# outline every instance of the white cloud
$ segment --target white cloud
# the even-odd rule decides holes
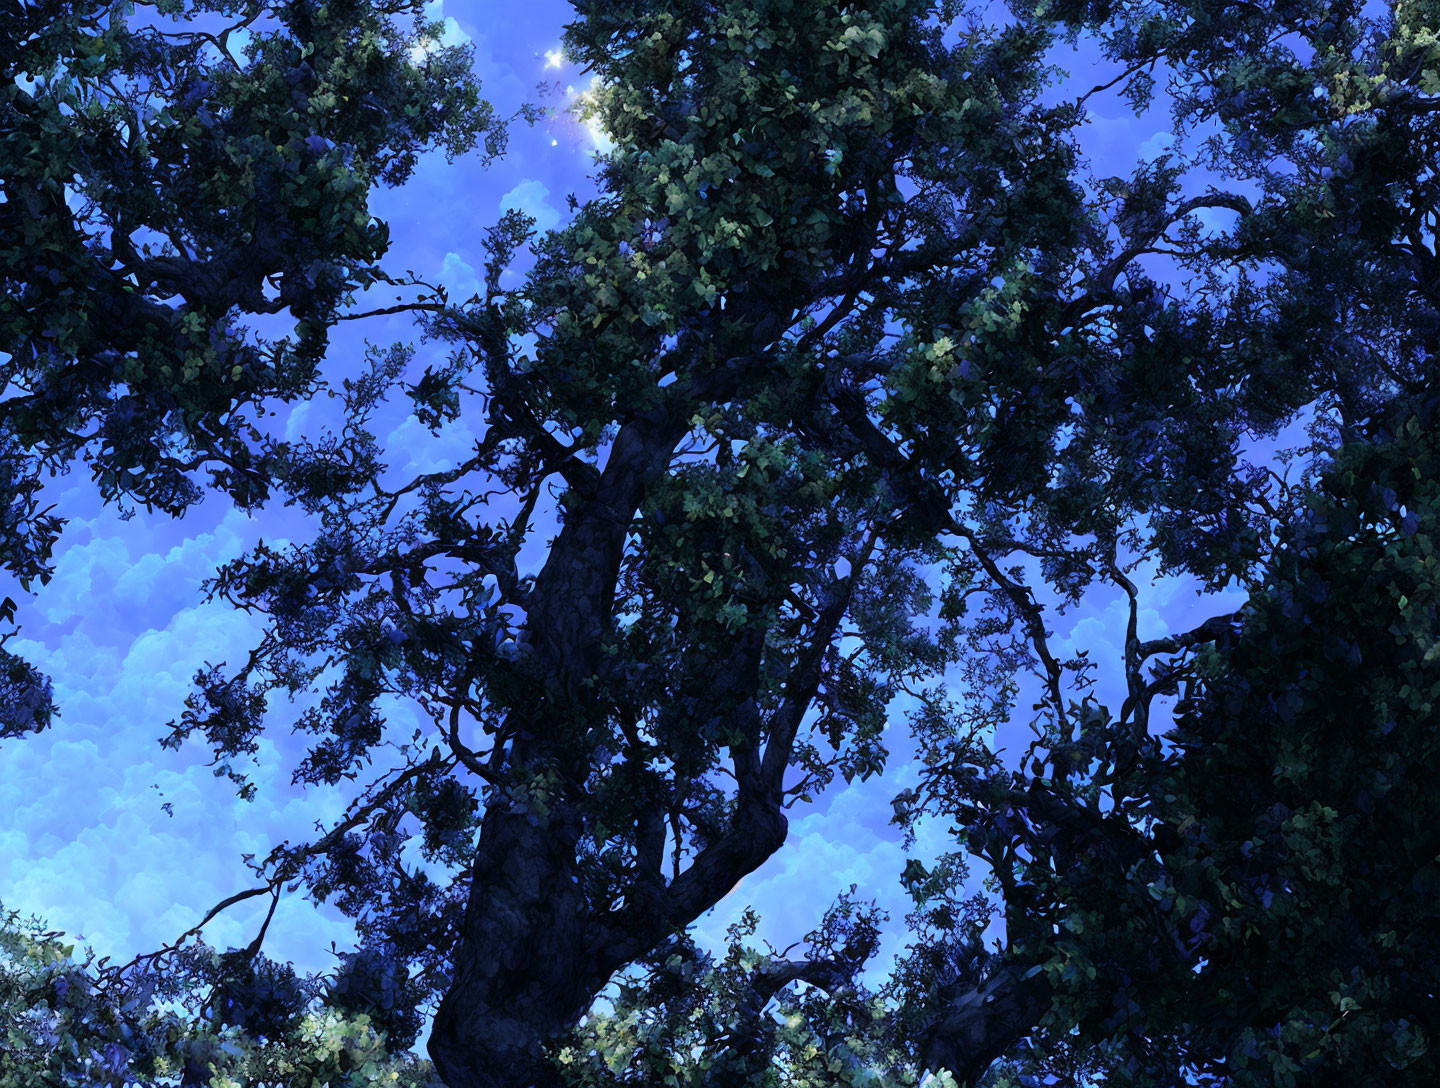
[[[440,48],[461,45],[471,41],[470,36],[463,30],[455,19],[444,15],[443,0],[432,0],[423,7],[424,16],[428,22],[438,22],[443,24],[439,36],[421,40],[410,49],[410,59],[413,64],[419,64],[432,52]]]
[[[481,291],[481,285],[475,267],[453,252],[447,252],[444,258],[439,276],[440,282],[449,290],[451,302],[462,302]]]
[[[444,0],[431,0],[423,6],[426,21],[443,23],[443,30],[437,44],[444,46],[461,45],[471,41],[471,36],[462,29],[457,20],[444,14]]]
[[[242,549],[242,535],[249,532],[246,515],[231,509],[212,531],[186,537],[167,550],[142,552],[144,542],[117,535],[95,535],[90,541],[63,546],[57,556],[54,579],[37,595],[36,606],[51,624],[65,624],[77,618],[92,631],[99,624],[109,627],[123,616],[128,627],[144,623],[163,626],[178,609],[200,601],[202,581],[211,575],[218,564],[236,556]]]
[[[589,87],[576,98],[575,108],[579,109],[580,121],[594,147],[595,152],[602,156],[607,155],[615,148],[616,144],[593,110],[595,95],[600,86],[599,76],[593,77]]]
[[[807,811],[803,806],[791,811],[790,831],[783,847],[757,871],[744,878],[696,927],[696,938],[703,946],[716,951],[723,949],[725,928],[739,919],[747,905],[755,905],[762,920],[754,940],[783,948],[817,927],[831,903],[854,884],[856,901],[875,901],[891,918],[879,952],[865,974],[869,982],[878,983],[900,952],[906,936],[902,918],[914,906],[898,881],[906,861],[898,830],[888,825],[891,798],[901,788],[896,779],[905,775],[905,767],[893,767],[883,776],[846,786],[837,780],[826,806]]]
[[[225,40],[227,50],[232,58],[241,64],[248,63],[244,52],[251,42],[253,36],[251,31],[243,26],[230,31]]]
[[[462,419],[445,425],[438,435],[433,435],[412,413],[385,438],[384,448],[409,455],[403,463],[398,455],[392,467],[397,474],[396,478],[411,478],[415,475],[446,470],[456,465],[473,450],[477,438]]]
[[[307,400],[298,403],[290,410],[284,430],[284,438],[286,442],[294,443],[301,439],[306,433],[306,423],[311,407],[311,401]]]
[[[561,221],[561,212],[548,201],[550,191],[546,185],[536,179],[525,179],[500,198],[499,208],[503,212],[517,209],[535,218],[537,230],[542,233],[554,229]]]
[[[111,538],[96,538],[84,544],[78,544],[63,548],[56,559],[54,576],[38,602],[49,622],[57,624],[65,622],[92,607],[126,570],[130,561],[125,542]]]
[[[1146,161],[1150,161],[1170,151],[1175,139],[1173,133],[1166,131],[1157,131],[1141,144],[1138,150],[1139,156]]]
[[[181,710],[194,672],[204,661],[238,663],[259,635],[255,621],[221,603],[201,603],[200,581],[259,535],[259,526],[234,510],[209,518],[203,508],[188,524],[149,518],[120,523],[110,511],[73,520],[75,542],[57,556],[57,577],[31,601],[26,635],[9,646],[53,677],[61,715],[49,731],[6,745],[0,767],[0,898],[6,907],[32,913],[118,963],[172,941],[218,901],[254,883],[239,855],[247,849],[263,856],[280,839],[306,833],[318,819],[332,819],[341,807],[332,790],[294,790],[274,744],[261,743],[260,796],[249,806],[236,800],[232,783],[213,776],[204,742],[191,743],[175,754],[161,749],[156,741]],[[329,909],[318,911],[293,895],[272,924],[266,950],[307,970],[329,967],[328,943],[353,944],[353,927]],[[269,904],[259,899],[232,909],[205,931],[211,943],[249,943]]]

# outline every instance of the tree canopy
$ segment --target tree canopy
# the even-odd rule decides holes
[[[160,2],[147,4],[13,0],[0,8],[0,378],[0,566],[24,588],[48,581],[62,520],[45,501],[41,480],[83,459],[106,499],[179,515],[213,487],[247,508],[263,501],[272,485],[257,427],[275,404],[314,394],[329,332],[355,291],[378,282],[402,283],[381,268],[389,231],[367,208],[373,186],[402,184],[425,148],[461,154],[483,140],[490,156],[503,150],[505,126],[478,94],[468,48],[439,45],[417,2],[361,3]],[[43,727],[50,711],[48,685],[22,662],[2,650],[6,697],[0,724],[6,735]]]
[[[96,10],[23,8],[15,68],[47,81],[5,93],[6,334],[12,389],[0,425],[15,445],[16,572],[39,578],[58,524],[38,521],[41,467],[86,453],[106,494],[178,513],[206,483],[246,506],[280,495],[317,519],[314,539],[254,550],[217,571],[209,592],[265,619],[265,635],[243,664],[207,666],[165,744],[203,737],[242,795],[272,694],[296,696],[311,743],[296,782],[357,779],[380,743],[398,740],[405,764],[372,780],[333,828],[254,863],[259,885],[229,901],[298,888],[354,918],[362,945],[329,982],[302,979],[252,946],[210,956],[181,943],[101,977],[121,992],[159,976],[206,994],[196,1021],[284,1053],[320,1008],[337,1008],[403,1051],[436,1001],[429,1056],[446,1087],[917,1084],[927,1071],[964,1084],[1366,1084],[1388,1068],[1424,1080],[1437,1024],[1428,902],[1438,872],[1429,792],[1436,651],[1436,141],[1440,8],[1401,0],[1379,20],[1352,4],[1023,4],[988,24],[953,0],[577,0],[564,49],[599,79],[587,108],[615,143],[597,165],[599,193],[544,238],[516,211],[488,233],[484,291],[465,303],[432,293],[415,304],[449,361],[418,371],[410,345],[376,346],[342,384],[343,429],[283,440],[244,424],[246,407],[319,389],[327,329],[356,289],[379,280],[383,233],[363,212],[368,185],[402,180],[417,147],[500,139],[459,54],[420,51],[392,22],[410,5],[215,6],[257,30],[239,61],[219,33],[135,29]],[[750,948],[741,925],[724,960],[696,948],[688,928],[783,844],[792,807],[887,769],[882,730],[898,693],[910,693],[924,780],[895,799],[896,823],[948,819],[954,852],[907,869],[913,943],[882,988],[863,983],[881,919],[852,889],[817,924],[800,959]],[[1083,159],[1086,94],[1056,97],[1049,48],[1079,33],[1100,41],[1137,106],[1163,81],[1174,106],[1175,147],[1126,178],[1092,178]],[[1129,601],[1118,714],[1086,694],[1096,662],[1057,658],[1045,609],[1106,592]],[[1170,637],[1140,641],[1135,566],[1145,560],[1249,593],[1246,607]],[[395,396],[434,432],[470,418],[481,437],[454,467],[396,480],[371,420]],[[1304,412],[1318,459],[1293,482],[1242,454]],[[1034,742],[1016,769],[991,750],[1021,691],[1034,692]],[[40,679],[14,659],[8,701],[43,726]],[[427,728],[393,739],[382,708],[396,698],[421,708]],[[290,336],[264,341],[239,321],[284,309],[296,320]],[[400,859],[413,827],[444,882]],[[536,260],[518,287],[500,277],[527,244]],[[993,909],[1006,924],[1001,948],[980,936]],[[978,859],[994,898],[965,892]],[[589,1012],[614,979],[613,1012]]]

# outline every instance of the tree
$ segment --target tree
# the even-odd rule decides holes
[[[1052,6],[1048,13],[1096,28],[1132,72],[1172,64],[1171,90],[1190,125],[1219,124],[1210,148],[1228,173],[1275,196],[1269,207],[1242,206],[1232,239],[1277,264],[1276,284],[1315,313],[1315,368],[1334,374],[1317,405],[1316,441],[1335,451],[1312,488],[1292,490],[1274,511],[1277,530],[1244,608],[1183,636],[1141,643],[1131,629],[1125,653],[1128,696],[1117,721],[1104,706],[1082,705],[1079,743],[1052,745],[1027,773],[1008,773],[992,759],[933,761],[929,801],[955,816],[967,847],[993,864],[1009,923],[996,1004],[1021,1011],[991,1018],[997,1038],[1031,1036],[1034,1070],[1119,1084],[1325,1084],[1427,1079],[1436,1027],[1430,978],[1428,728],[1433,715],[1432,517],[1439,303],[1434,276],[1435,9],[1400,3],[1379,29],[1351,7],[1298,4],[1272,9],[1215,5]],[[974,1049],[954,1028],[970,1007],[940,1010],[918,1041],[928,1063],[960,1069]],[[1113,737],[1145,728],[1153,698],[1181,693],[1166,741],[1117,752]],[[1116,565],[1110,578],[1135,604],[1136,588]]]
[[[529,236],[530,223],[512,213],[490,234],[485,298],[435,314],[428,331],[457,345],[449,364],[412,376],[406,348],[377,349],[346,391],[346,432],[266,448],[278,478],[324,525],[318,539],[283,552],[263,547],[219,572],[213,592],[270,619],[269,635],[241,668],[207,668],[169,744],[200,731],[226,761],[253,749],[268,692],[324,692],[299,723],[318,736],[298,775],[315,783],[355,776],[385,733],[381,697],[413,698],[437,731],[402,743],[408,762],[367,789],[344,820],[311,845],[278,847],[260,866],[259,896],[297,879],[356,918],[363,939],[391,946],[441,1000],[429,1051],[451,1088],[529,1084],[545,1075],[544,1044],[566,1037],[612,974],[667,944],[783,843],[788,807],[834,780],[878,773],[885,707],[897,690],[921,688],[920,728],[950,720],[938,678],[969,632],[1002,638],[1005,661],[1038,655],[1053,746],[1081,744],[1035,596],[1005,564],[1016,550],[1036,556],[1066,598],[1111,575],[1121,541],[1218,582],[1255,571],[1273,520],[1255,475],[1237,470],[1239,434],[1271,430],[1341,380],[1306,355],[1329,326],[1299,282],[1213,277],[1183,299],[1159,287],[1135,262],[1158,248],[1205,269],[1222,253],[1245,268],[1272,256],[1242,233],[1213,244],[1194,223],[1202,209],[1272,210],[1223,190],[1181,198],[1179,168],[1157,163],[1087,199],[1072,133],[1081,109],[1039,103],[1051,30],[1034,19],[996,30],[959,23],[959,5],[890,0],[861,5],[734,2],[634,4],[582,2],[565,48],[601,79],[591,109],[617,144],[600,166],[601,195],[537,245],[537,263],[522,289],[501,291],[498,275]],[[930,1051],[966,1078],[978,1075],[1041,1016],[1045,991],[1006,963],[956,999]],[[377,403],[405,379],[418,416],[435,428],[478,406],[487,426],[472,455],[453,469],[382,485],[385,454],[367,427]],[[521,551],[554,478],[560,527],[533,576]],[[406,813],[420,820],[427,856],[459,869],[448,886],[402,864]],[[1105,737],[1120,762],[1139,760],[1148,735],[1132,722]],[[520,513],[492,524],[484,497],[495,480],[515,495]],[[968,597],[989,587],[998,611],[973,629],[962,622]],[[939,620],[920,567],[940,568]]]
[[[981,920],[948,895],[960,872],[930,874],[916,899],[935,903],[910,920],[923,937],[878,1002],[871,1001],[831,932],[811,935],[811,957],[794,961],[733,948],[720,970],[686,946],[658,949],[648,990],[622,989],[614,1015],[594,1018],[558,1058],[570,1084],[654,1083],[674,1071],[684,1084],[746,1084],[914,1084],[920,1070],[955,1070],[965,1084],[1059,1083],[1244,1085],[1417,1082],[1435,1078],[1435,810],[1430,726],[1440,688],[1435,531],[1440,460],[1440,397],[1433,393],[1377,417],[1366,439],[1340,449],[1285,530],[1258,588],[1238,614],[1206,630],[1167,744],[1112,787],[1124,806],[1103,813],[1077,780],[1006,773],[995,758],[932,767],[931,796],[968,799],[949,810],[966,828],[965,846],[997,866],[1011,915],[1010,944],[1000,957],[976,945]],[[1091,742],[1110,721],[1106,708],[1091,706],[1085,720]],[[1012,1059],[986,1070],[974,1055],[1001,1049]],[[778,995],[777,1020],[756,1017],[767,998]],[[738,1050],[752,1061],[743,1071],[723,1063]],[[784,988],[806,982],[804,998]]]
[[[1079,1046],[1117,1046],[1115,1069],[1169,1075],[1178,1023],[1160,1015],[1131,1054],[1098,1006],[1131,991],[1086,915],[1111,892],[1142,907],[1126,937],[1159,995],[1188,969],[1171,918],[1131,885],[1169,865],[1194,881],[1162,805],[1212,805],[1199,785],[1156,795],[1175,770],[1149,723],[1156,697],[1207,680],[1184,655],[1232,629],[1229,617],[1151,644],[1134,635],[1138,592],[1124,569],[1137,556],[1266,592],[1266,560],[1299,506],[1239,459],[1239,436],[1270,433],[1308,404],[1354,437],[1368,413],[1422,382],[1434,350],[1395,284],[1428,288],[1423,184],[1425,13],[1410,4],[1390,44],[1351,59],[1371,98],[1302,109],[1293,64],[1270,44],[1280,29],[1361,48],[1358,16],[1193,7],[1048,6],[999,29],[964,23],[957,3],[581,2],[566,50],[601,78],[590,108],[617,144],[600,166],[601,195],[543,241],[523,287],[502,291],[499,278],[533,225],[512,213],[490,233],[484,297],[434,308],[426,331],[455,345],[449,363],[414,374],[409,348],[376,348],[344,387],[345,431],[288,442],[254,438],[266,479],[320,519],[318,538],[283,551],[262,547],[218,572],[212,592],[267,617],[269,632],[245,664],[208,666],[167,744],[201,732],[248,795],[240,757],[254,748],[270,692],[317,696],[299,723],[317,737],[297,776],[313,783],[355,777],[386,734],[384,699],[413,699],[434,725],[401,742],[404,764],[368,786],[342,820],[311,844],[276,848],[238,901],[300,882],[356,919],[363,944],[342,1001],[383,1010],[385,992],[442,995],[429,1050],[449,1088],[531,1085],[552,1074],[594,997],[619,970],[638,963],[652,981],[623,999],[665,1018],[703,1010],[694,1075],[763,1078],[782,1051],[803,1079],[810,1038],[857,1031],[850,1053],[904,1076],[939,1067],[972,1084],[1006,1053],[1040,1067],[1092,1059]],[[687,951],[684,929],[783,843],[788,807],[822,788],[882,771],[885,709],[898,690],[912,690],[931,780],[900,812],[947,811],[994,873],[1008,928],[1003,955],[978,947],[976,909],[955,893],[965,859],[911,872],[922,939],[899,971],[891,1013],[863,1023],[854,979],[863,954],[836,955],[823,924],[804,961],[769,957],[710,970]],[[1212,148],[1238,184],[1183,196],[1186,162],[1173,156],[1087,189],[1075,142],[1082,104],[1043,105],[1044,53],[1062,19],[1099,28],[1136,72],[1166,60],[1194,92],[1182,116],[1231,125]],[[1051,590],[1072,602],[1097,583],[1120,587],[1132,603],[1121,714],[1070,698],[1086,667],[1051,653],[1041,601],[1013,563],[1035,557]],[[483,412],[483,438],[456,468],[391,483],[369,420],[402,387],[428,426]],[[260,941],[222,960],[218,1011],[288,1031],[306,990],[260,957]],[[992,760],[981,734],[1013,712],[1016,673],[1038,671],[1038,739],[1017,779]],[[403,864],[408,815],[419,821],[426,856],[455,870],[448,885]],[[939,680],[957,659],[994,698],[956,708]],[[1182,297],[1145,273],[1139,261],[1162,252],[1198,279]],[[1364,65],[1417,67],[1417,91],[1390,98]],[[560,525],[536,566],[526,540],[553,503]],[[788,1034],[765,1021],[774,994],[802,1009]],[[1205,234],[1197,216],[1221,209],[1238,217],[1231,229]],[[520,507],[502,520],[486,504],[497,481]],[[1353,184],[1337,164],[1363,146],[1367,173]],[[624,1012],[610,1039],[623,1049],[636,1035]],[[1243,89],[1223,82],[1237,54]],[[185,962],[175,947],[148,964]],[[607,1073],[570,1060],[576,1077]]]
[[[403,183],[421,150],[438,146],[458,155],[484,137],[487,155],[503,150],[505,126],[479,97],[467,48],[438,46],[417,1],[268,4],[235,0],[141,4],[142,20],[110,1],[12,3],[0,6],[0,405],[0,564],[26,588],[50,578],[50,556],[63,522],[44,501],[41,479],[84,459],[105,499],[178,515],[204,494],[198,477],[246,508],[264,501],[272,482],[261,453],[263,419],[276,404],[313,394],[329,332],[359,288],[396,281],[381,268],[389,233],[366,206],[372,186]],[[3,736],[44,728],[51,711],[48,683],[26,664],[0,648]],[[7,597],[0,619],[15,618]]]
[[[378,1021],[330,995],[318,1001],[306,993],[303,1008],[280,1025],[247,1020],[239,1005],[266,1004],[265,986],[244,986],[221,955],[202,945],[187,949],[186,969],[148,977],[138,986],[121,990],[108,985],[103,961],[95,966],[92,953],[77,963],[73,947],[35,918],[24,921],[13,911],[5,913],[0,935],[0,1084],[4,1088],[67,1088],[79,1084],[115,1087],[182,1083],[186,1088],[282,1085],[288,1088],[391,1086],[427,1088],[434,1083],[428,1065],[403,1055]],[[209,1019],[191,1006],[208,985],[224,1009]],[[272,980],[285,977],[285,968],[265,962],[259,972]]]
[[[1434,532],[1437,398],[1378,419],[1375,440],[1345,446],[1285,532],[1257,593],[1191,664],[1167,745],[1108,782],[1115,807],[1101,811],[1093,761],[1087,757],[1083,778],[1044,776],[1005,773],[995,761],[932,768],[932,795],[965,826],[967,847],[992,862],[1004,892],[1010,946],[988,974],[997,1005],[1023,1009],[1019,1016],[991,1015],[985,1028],[1037,1071],[1116,1084],[1379,1084],[1392,1068],[1419,1082],[1433,1076],[1435,1017],[1431,858],[1434,854],[1429,729],[1436,693]],[[943,1004],[914,1042],[924,1065],[961,1070],[972,1052],[961,1026],[974,1007],[963,1001]],[[1091,707],[1087,722],[1093,739],[1111,723],[1105,707]]]

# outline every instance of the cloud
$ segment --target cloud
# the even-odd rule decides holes
[[[412,413],[384,439],[384,448],[406,457],[403,463],[397,455],[392,468],[395,479],[410,479],[419,474],[443,471],[453,467],[472,453],[477,439],[463,419],[444,425],[438,435],[433,435]]]
[[[542,233],[554,229],[561,221],[561,212],[547,201],[551,190],[543,183],[534,179],[526,179],[504,194],[499,201],[500,210],[504,212],[517,209],[535,218],[537,230]]]
[[[595,75],[585,91],[575,95],[573,88],[567,88],[567,93],[574,95],[574,103],[571,110],[578,110],[577,119],[592,143],[594,151],[601,156],[608,155],[617,145],[596,114],[592,112],[595,100],[595,96],[601,85],[599,77]]]
[[[118,961],[163,946],[198,921],[215,902],[256,883],[240,858],[245,851],[262,856],[283,838],[308,830],[316,820],[333,821],[343,806],[338,790],[313,789],[300,796],[262,772],[260,797],[251,805],[237,800],[229,783],[215,778],[192,750],[177,756],[161,752],[138,713],[126,721],[127,699],[99,699],[114,716],[107,736],[85,721],[9,748],[0,781],[0,800],[8,816],[0,838],[0,884],[5,905],[41,915],[48,923]],[[266,953],[311,971],[331,967],[328,944],[354,945],[354,927],[330,908],[318,910],[295,895],[283,898],[267,938]],[[220,947],[249,943],[269,903],[262,897],[227,911],[204,929],[204,940]],[[259,758],[262,767],[281,765],[274,745],[262,740]],[[93,734],[81,740],[60,739],[63,732]]]
[[[437,41],[438,45],[444,47],[462,45],[471,41],[471,36],[461,28],[456,19],[444,14],[444,0],[430,0],[423,8],[424,16],[427,21],[443,23],[443,30]]]
[[[1144,161],[1151,161],[1170,151],[1175,141],[1174,135],[1167,131],[1156,131],[1138,147],[1138,154]]]
[[[213,775],[204,743],[192,743],[176,754],[159,748],[158,739],[181,710],[195,671],[204,661],[238,663],[259,637],[256,622],[222,603],[202,602],[200,584],[220,562],[253,543],[261,527],[237,511],[201,507],[185,522],[140,518],[121,523],[112,511],[97,511],[77,495],[69,545],[58,554],[56,576],[22,611],[26,635],[9,646],[52,676],[61,715],[49,731],[6,744],[0,763],[0,897],[6,907],[32,913],[118,963],[169,943],[224,897],[255,883],[239,855],[248,850],[263,856],[272,845],[340,812],[337,791],[294,791],[276,745],[262,740],[259,754],[261,794],[252,805],[238,801],[232,784]],[[353,945],[353,926],[335,913],[291,897],[283,902],[267,939],[267,951],[309,970],[330,967],[327,944]],[[249,943],[269,903],[259,898],[228,911],[204,931],[211,943]]]
[[[63,624],[104,599],[102,589],[109,588],[124,573],[130,562],[128,551],[123,541],[101,538],[63,548],[56,561],[52,582],[43,596],[42,613],[52,624]]]
[[[102,533],[83,543],[61,544],[52,581],[37,598],[38,611],[53,625],[66,625],[78,619],[91,631],[99,624],[109,626],[122,618],[126,625],[150,624],[162,627],[177,610],[200,599],[202,582],[222,563],[242,551],[241,536],[250,533],[247,516],[231,509],[213,530],[187,537],[166,550],[146,551],[147,540],[109,534],[103,522],[83,524]]]
[[[139,556],[114,582],[113,599],[126,611],[137,619],[161,624],[185,605],[198,600],[203,581],[212,575],[218,565],[239,555],[243,550],[243,537],[251,534],[246,515],[231,509],[213,532],[187,538],[164,553],[153,552]]]
[[[231,30],[225,37],[225,47],[231,58],[243,66],[249,63],[245,51],[251,43],[253,35],[247,27],[238,27]]]
[[[311,400],[297,402],[290,410],[284,430],[284,441],[291,443],[295,443],[305,436],[307,419],[311,410]]]
[[[1240,217],[1238,212],[1229,208],[1198,208],[1193,214],[1200,223],[1210,237],[1219,237],[1224,235],[1234,228]]]
[[[884,775],[847,786],[838,780],[813,809],[793,809],[786,844],[757,871],[747,876],[696,926],[696,940],[716,953],[724,949],[726,927],[738,921],[746,906],[754,905],[762,920],[753,940],[783,949],[817,927],[828,907],[854,884],[856,901],[873,902],[889,913],[891,921],[878,953],[866,973],[867,981],[878,985],[907,938],[902,918],[914,906],[898,881],[906,860],[898,829],[888,825],[891,798],[902,788],[898,779],[907,777],[908,764],[889,767]]]
[[[449,291],[452,302],[461,302],[480,292],[481,285],[474,266],[466,261],[454,252],[447,252],[443,260],[439,278],[441,282]]]

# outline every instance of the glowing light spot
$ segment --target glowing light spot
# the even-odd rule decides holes
[[[558,69],[562,67],[564,63],[564,58],[563,54],[559,49],[547,51],[544,55],[546,60],[545,67]]]
[[[602,155],[606,155],[617,146],[612,137],[605,129],[598,114],[597,92],[603,88],[599,80],[596,76],[587,89],[575,96],[571,109],[590,138],[595,151]],[[567,93],[574,95],[574,88],[567,88]]]

